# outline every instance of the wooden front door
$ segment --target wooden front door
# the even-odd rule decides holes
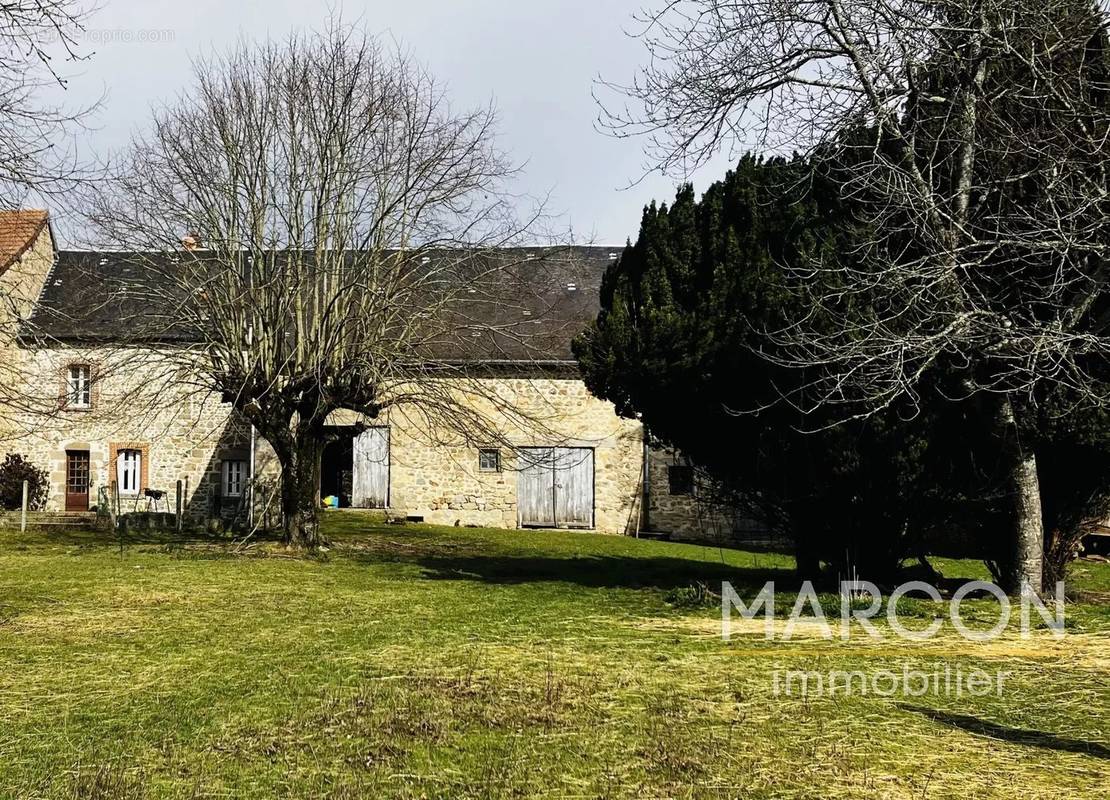
[[[65,507],[66,511],[89,511],[90,459],[88,451],[66,451],[66,474]]]
[[[390,441],[389,427],[374,427],[366,430],[354,438],[353,449],[351,505],[357,508],[388,508],[389,502]]]
[[[521,461],[518,477],[518,499],[519,519],[521,527],[555,527],[594,528],[594,451],[590,448],[523,448],[520,455]]]

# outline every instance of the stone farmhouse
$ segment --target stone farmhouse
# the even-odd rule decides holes
[[[157,369],[160,345],[140,349],[120,341],[116,303],[107,299],[102,288],[114,271],[128,269],[120,254],[57,250],[46,211],[0,212],[0,371],[28,400],[0,413],[0,453],[19,452],[50,474],[49,511],[87,512],[106,502],[114,481],[124,510],[173,505],[177,481],[184,483],[188,513],[200,519],[244,514],[249,493],[257,491],[251,513],[266,513],[260,489],[277,471],[269,449],[217,394],[164,378]],[[596,315],[602,274],[619,252],[615,248],[573,247],[567,267],[535,276],[563,325],[541,361],[498,352],[496,373],[486,379],[499,397],[543,420],[543,434],[522,430],[511,448],[465,446],[420,429],[401,408],[391,408],[369,421],[352,414],[335,414],[332,440],[324,453],[320,495],[341,507],[385,508],[395,514],[438,524],[580,529],[615,534],[662,531],[680,538],[714,538],[728,533],[729,522],[704,509],[694,493],[693,469],[675,455],[650,447],[640,422],[617,417],[611,404],[592,397],[578,375],[570,347],[572,337]]]

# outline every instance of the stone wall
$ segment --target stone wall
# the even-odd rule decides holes
[[[750,543],[768,543],[775,538],[761,522],[746,518],[716,496],[711,481],[679,452],[671,448],[653,447],[649,449],[649,496],[647,522],[648,530],[669,534],[672,539],[727,545]],[[676,466],[692,471],[691,492],[673,493],[669,476],[671,468]]]
[[[649,451],[649,496],[647,520],[648,528],[652,531],[670,534],[672,538],[707,541],[716,541],[729,536],[732,532],[730,516],[708,502],[697,472],[686,458],[673,449],[652,447]],[[688,470],[693,473],[688,492],[672,492],[670,473],[672,467]]]
[[[172,362],[156,351],[105,347],[86,348],[57,344],[31,347],[16,340],[19,332],[35,332],[23,327],[46,283],[53,279],[54,244],[48,224],[24,253],[0,275],[0,453],[21,453],[48,473],[50,484],[46,510],[60,511],[65,509],[66,450],[88,451],[90,463],[90,506],[97,505],[99,495],[114,478],[114,454],[121,448],[135,448],[143,453],[140,495],[123,499],[124,510],[145,505],[142,488],[165,490],[169,504],[175,501],[177,479],[189,482],[187,501],[189,513],[200,518],[213,513],[213,495],[218,494],[220,459],[230,452],[245,452],[249,431],[232,421],[231,408],[172,368]],[[72,364],[87,364],[92,372],[91,408],[69,409],[65,403],[66,369]],[[223,503],[217,502],[216,513],[224,513]]]
[[[4,271],[0,275],[0,297],[4,298],[0,305],[0,318],[10,340],[13,329],[9,326],[12,322],[27,318],[40,294],[47,276],[54,263],[54,246],[49,226],[44,226],[32,245]]]
[[[20,408],[26,409],[28,404],[22,395],[23,353],[16,344],[16,338],[23,322],[30,314],[54,263],[54,248],[49,227],[45,225],[33,244],[5,270],[0,271],[0,446],[18,432],[17,416]]]
[[[2,445],[6,452],[19,452],[49,472],[50,486],[47,509],[57,511],[65,509],[66,450],[89,451],[90,461],[90,505],[96,505],[102,489],[107,490],[115,477],[113,456],[122,447],[144,452],[141,489],[150,488],[165,491],[172,507],[178,479],[188,483],[187,503],[189,514],[198,517],[212,516],[213,497],[218,491],[220,459],[247,452],[250,431],[233,420],[230,406],[219,402],[218,396],[181,381],[165,369],[168,361],[157,353],[105,348],[86,349],[61,346],[24,351],[24,379],[42,398],[56,398],[50,413],[30,413],[22,415],[17,438]],[[91,409],[68,409],[62,401],[65,370],[69,364],[90,364],[94,378]],[[142,496],[121,499],[124,510],[147,505]]]
[[[217,396],[199,389],[166,368],[169,360],[155,353],[99,348],[55,347],[24,351],[24,377],[43,398],[56,398],[50,414],[24,414],[19,435],[4,450],[20,452],[48,471],[50,477],[49,510],[65,509],[66,450],[88,450],[91,469],[90,504],[96,505],[99,491],[114,480],[114,454],[125,447],[143,452],[144,486],[165,491],[172,505],[177,480],[187,481],[189,513],[197,518],[225,515],[237,501],[219,498],[221,460],[228,458],[249,460],[250,431]],[[491,419],[505,437],[499,472],[481,472],[478,465],[479,442],[467,442],[452,430],[430,428],[416,407],[393,406],[371,423],[390,427],[390,506],[397,514],[421,516],[430,523],[517,527],[517,460],[513,446],[562,446],[592,448],[595,462],[595,530],[610,533],[633,533],[638,529],[642,486],[642,428],[638,422],[617,418],[610,404],[593,398],[579,379],[506,377],[484,380],[478,392],[467,392],[472,408]],[[60,401],[67,366],[80,363],[92,365],[94,377],[93,405],[89,410],[67,409]],[[271,449],[260,439],[256,445],[256,473],[261,478],[277,478],[278,470]],[[353,424],[357,416],[341,412],[331,420],[337,424]],[[123,501],[124,508],[136,506],[135,497]]]
[[[465,393],[470,405],[495,423],[506,441],[501,448],[501,472],[480,472],[477,455],[484,443],[470,440],[442,428],[431,430],[418,409],[399,404],[368,423],[390,427],[390,505],[398,513],[423,517],[425,521],[442,524],[476,525],[515,528],[519,523],[517,505],[518,447],[547,446],[591,448],[594,453],[594,490],[595,530],[608,533],[633,533],[638,529],[642,491],[642,425],[617,417],[611,404],[592,397],[580,378],[535,378],[508,377],[485,379]],[[336,414],[334,424],[352,424],[358,420],[355,414]]]

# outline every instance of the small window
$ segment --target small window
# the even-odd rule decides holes
[[[668,469],[669,493],[672,495],[692,495],[694,487],[694,472],[692,467],[687,465],[670,465]]]
[[[117,455],[117,485],[120,495],[137,495],[140,491],[142,451],[135,449],[120,449]]]
[[[67,385],[66,389],[67,407],[78,409],[87,409],[91,407],[91,370],[88,364],[76,364],[68,367],[67,372]]]
[[[238,497],[242,496],[247,473],[247,466],[244,460],[224,460],[223,465],[222,485],[224,497]]]
[[[498,449],[479,449],[479,472],[501,472],[500,453]]]

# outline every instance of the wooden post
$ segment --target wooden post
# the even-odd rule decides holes
[[[179,535],[182,531],[182,520],[184,496],[183,491],[183,482],[179,478],[176,483],[176,530]]]
[[[26,532],[29,500],[29,483],[25,479],[22,483],[21,519],[21,525],[20,529],[21,533]]]
[[[113,530],[117,529],[118,523],[118,483],[114,480],[109,483],[108,499],[108,511],[110,519],[110,523]]]
[[[111,504],[112,512],[112,526],[119,538],[119,554],[122,559],[124,551],[124,533],[118,517],[120,513],[120,498],[118,482],[113,480],[110,485],[110,491],[112,498]]]

